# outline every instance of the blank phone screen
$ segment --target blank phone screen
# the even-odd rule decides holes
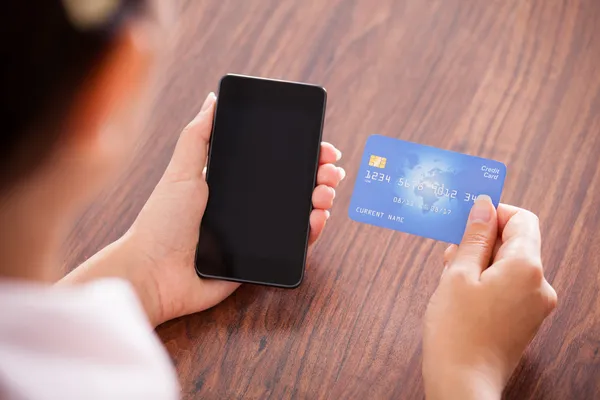
[[[207,207],[202,222],[196,258],[196,268],[200,276],[287,287],[294,287],[300,284],[303,275],[308,241],[312,194],[315,185],[326,98],[325,91],[320,87],[302,84],[228,75],[221,80],[210,148],[207,176],[209,195]]]

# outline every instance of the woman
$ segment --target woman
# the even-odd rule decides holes
[[[208,194],[203,172],[216,96],[209,94],[197,116],[181,134],[168,168],[135,222],[123,237],[108,246],[53,286],[60,273],[58,258],[60,246],[75,217],[119,171],[132,150],[138,123],[144,118],[154,63],[160,50],[160,17],[165,15],[145,0],[10,0],[3,29],[9,59],[2,63],[2,111],[0,201],[0,399],[177,399],[177,380],[165,352],[152,330],[163,321],[210,308],[230,295],[239,284],[197,278],[193,265],[195,245]],[[539,227],[534,214],[504,204],[496,210],[485,196],[475,202],[463,243],[446,251],[445,272],[426,312],[423,373],[429,398],[498,398],[522,352],[556,302],[556,294],[544,278],[541,270]],[[317,239],[325,225],[334,196],[334,190],[346,173],[334,164],[342,155],[333,145],[323,143],[311,218],[311,243]]]

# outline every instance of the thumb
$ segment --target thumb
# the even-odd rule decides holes
[[[200,111],[196,116],[183,130],[177,143],[171,160],[166,171],[166,175],[171,179],[179,181],[201,178],[203,170],[206,164],[206,160],[211,133],[216,98],[215,94],[211,92],[207,97],[202,106]]]
[[[452,269],[463,269],[465,273],[478,280],[481,274],[489,265],[497,237],[497,215],[496,210],[489,196],[485,195],[480,195],[476,200],[471,210],[465,231],[462,241],[457,250],[456,255],[450,267]]]

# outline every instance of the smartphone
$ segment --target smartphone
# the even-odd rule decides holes
[[[209,190],[208,204],[201,224],[198,246],[196,251],[195,268],[200,277],[288,288],[300,286],[304,274],[310,226],[309,221],[312,208],[312,193],[315,187],[326,104],[326,92],[324,88],[309,84],[227,74],[220,82],[210,144],[206,177]]]

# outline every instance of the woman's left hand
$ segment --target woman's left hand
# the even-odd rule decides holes
[[[222,301],[238,288],[240,284],[226,281],[201,279],[197,276],[194,265],[200,223],[207,204],[208,190],[204,174],[216,97],[211,93],[207,98],[199,114],[183,131],[176,146],[172,159],[162,178],[131,228],[121,239],[104,249],[64,279],[67,282],[81,282],[101,277],[114,276],[126,278],[132,283],[148,314],[150,320],[155,326],[170,319],[208,309]],[[341,152],[329,143],[323,143],[321,149],[320,164],[317,176],[317,184],[312,197],[314,209],[310,217],[310,244],[314,243],[320,235],[329,216],[329,212],[334,200],[336,187],[345,176],[344,170],[333,164],[341,158]]]

